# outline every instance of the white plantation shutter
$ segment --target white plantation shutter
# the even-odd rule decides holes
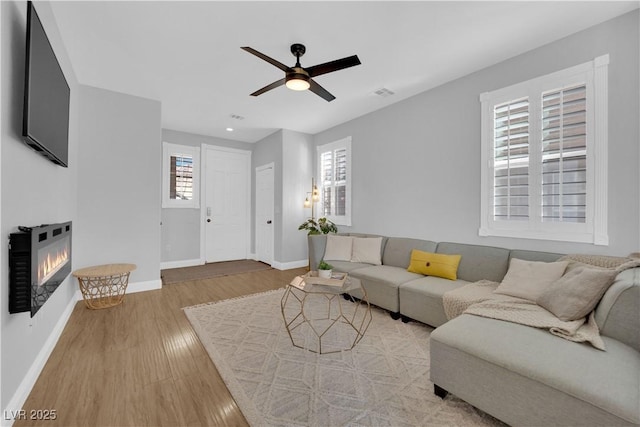
[[[589,62],[501,89],[481,94],[481,136],[483,147],[481,154],[482,165],[481,186],[481,222],[479,235],[568,241],[607,245],[608,241],[607,228],[607,194],[608,60],[608,54]]]
[[[170,185],[169,189],[170,193],[170,199],[191,200],[193,199],[193,156],[181,154],[171,155],[170,166]]]
[[[333,215],[332,202],[334,196],[333,191],[334,161],[334,154],[332,150],[321,153],[321,177],[320,181],[321,185],[322,203],[322,216],[329,216]]]
[[[586,87],[584,84],[565,89],[544,93],[542,97],[542,221],[565,222],[575,222],[584,223],[586,218],[587,176]]]
[[[318,153],[320,177],[319,181],[321,193],[321,206],[320,215],[326,217],[337,224],[346,225],[350,225],[350,206],[351,202],[350,190],[351,186],[350,179],[351,173],[350,169],[351,161],[350,156],[351,148],[351,138],[347,138],[326,145],[318,147]]]
[[[493,186],[494,202],[494,220],[528,220],[529,216],[529,101],[525,98],[494,107],[494,182]]]

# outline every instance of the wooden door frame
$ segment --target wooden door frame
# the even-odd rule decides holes
[[[258,196],[257,192],[258,186],[258,172],[271,168],[273,172],[272,175],[273,189],[274,193],[272,195],[273,203],[271,215],[272,219],[271,236],[271,256],[270,265],[273,265],[275,258],[274,250],[275,248],[275,223],[274,219],[275,215],[275,162],[271,162],[255,168],[255,181],[254,185],[255,193],[254,197],[255,203],[255,215],[254,234],[255,238],[254,242],[255,252],[255,259],[258,260],[258,247],[257,243],[258,237],[258,226],[259,228],[257,210]]]
[[[252,152],[249,150],[245,150],[202,143],[200,157],[200,221],[201,229],[200,236],[200,263],[205,264],[207,259],[206,254],[206,228],[205,224],[206,220],[206,194],[207,184],[206,180],[207,164],[207,155],[209,151],[219,151],[245,155],[247,158],[247,177],[248,189],[246,199],[248,211],[245,225],[249,231],[246,238],[246,257],[250,254],[251,242],[251,195],[252,191],[251,182],[251,175],[252,171],[251,166]]]

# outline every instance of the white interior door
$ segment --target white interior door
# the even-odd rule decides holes
[[[205,163],[205,203],[204,207],[205,229],[205,262],[217,262],[247,258],[249,237],[250,164],[250,152],[246,151],[207,147]]]
[[[273,164],[269,164],[256,169],[256,192],[255,196],[256,214],[256,239],[255,243],[257,260],[261,261],[270,265],[273,263],[274,227],[273,221],[274,213],[274,168]]]

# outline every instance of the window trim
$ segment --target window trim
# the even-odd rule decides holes
[[[322,179],[321,156],[322,152],[333,151],[342,148],[346,149],[346,160],[347,164],[346,177],[346,187],[345,192],[346,196],[345,209],[345,215],[326,215],[327,219],[333,222],[337,225],[348,226],[352,226],[352,151],[351,146],[352,138],[351,136],[329,143],[322,145],[316,146],[317,170],[317,176],[316,180],[321,192],[323,191]],[[323,216],[322,208],[320,208],[319,217]],[[323,198],[321,194],[321,203]]]
[[[481,105],[481,215],[479,235],[587,243],[598,245],[608,245],[608,141],[608,73],[609,55],[607,54],[582,64],[494,91],[482,93],[480,97]],[[587,222],[578,224],[542,222],[534,219],[541,217],[537,212],[539,197],[530,195],[530,221],[493,221],[493,153],[494,149],[493,130],[493,107],[501,103],[527,96],[541,97],[543,93],[558,87],[564,87],[576,82],[587,83]],[[537,140],[531,150],[530,175],[533,179],[530,183],[536,195],[540,190],[536,188],[539,183],[540,169]],[[531,123],[535,126],[540,126],[540,110],[530,110]]]
[[[200,148],[198,147],[175,144],[167,142],[163,142],[162,186],[162,208],[189,208],[196,209],[200,207],[200,188],[199,184],[200,176]],[[191,200],[170,199],[170,157],[177,154],[182,155],[190,155],[193,159],[193,175],[192,192],[193,196]]]

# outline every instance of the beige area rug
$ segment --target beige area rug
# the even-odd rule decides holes
[[[477,426],[502,425],[499,421],[450,395],[443,400],[433,394],[433,385],[429,379],[429,339],[432,328],[416,322],[406,324],[394,320],[383,310],[372,308],[372,321],[364,337],[353,350],[321,355],[293,346],[284,326],[280,305],[283,289],[238,298],[185,308],[186,315],[248,422],[254,426]]]
[[[161,270],[161,276],[163,285],[171,284],[188,281],[206,279],[216,277],[271,269],[270,265],[254,260],[236,260],[223,262],[209,263],[198,266],[187,267],[167,269]]]

